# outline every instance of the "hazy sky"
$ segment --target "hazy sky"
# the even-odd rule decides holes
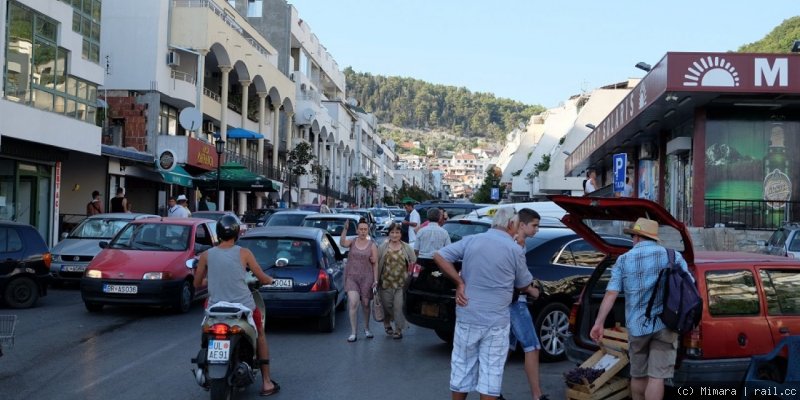
[[[496,96],[552,107],[572,95],[601,86],[645,75],[633,66],[640,60],[654,65],[669,51],[690,51],[721,52],[735,50],[741,45],[759,40],[785,19],[800,14],[800,0],[672,0],[667,1],[631,0],[502,0],[488,1],[466,0],[289,0],[342,68],[350,66],[356,71],[382,75],[410,77],[438,84],[462,86],[474,92],[493,92]]]

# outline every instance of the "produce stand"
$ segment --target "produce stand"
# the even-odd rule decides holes
[[[629,380],[625,378],[615,377],[629,362],[627,351],[628,346],[627,337],[627,332],[625,328],[616,327],[604,330],[604,334],[601,340],[601,348],[582,364],[578,368],[592,368],[605,370],[597,378],[590,382],[583,378],[581,383],[567,382],[566,400],[618,400],[630,398]]]

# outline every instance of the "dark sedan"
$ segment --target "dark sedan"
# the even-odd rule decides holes
[[[252,251],[257,261],[264,271],[275,279],[274,284],[260,287],[260,293],[265,303],[267,316],[317,318],[319,331],[332,332],[335,328],[336,308],[345,300],[343,258],[332,238],[326,231],[316,228],[271,226],[252,229],[247,235],[239,239],[237,244]]]
[[[542,283],[544,294],[535,301],[528,299],[528,305],[535,322],[542,345],[541,358],[546,361],[564,360],[564,338],[568,330],[568,319],[570,307],[580,293],[589,275],[597,264],[604,259],[605,254],[596,250],[570,229],[544,226],[534,237],[526,240],[526,261],[531,274]],[[454,285],[440,272],[433,260],[419,259],[420,268],[415,271],[406,293],[405,316],[413,324],[433,329],[444,341],[451,341],[455,322]],[[463,236],[480,233],[489,229],[489,222],[482,220],[457,220],[446,223],[444,227],[451,235],[451,240],[460,240]],[[615,238],[608,239],[624,245],[631,246],[630,238]],[[460,270],[461,265],[457,262],[456,267]]]
[[[4,303],[11,308],[26,308],[33,307],[40,297],[47,295],[47,287],[49,280],[49,270],[52,257],[42,236],[33,226],[25,224],[7,221],[1,221],[0,226],[0,294]]]

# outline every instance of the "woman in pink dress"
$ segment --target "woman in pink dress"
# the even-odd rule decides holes
[[[377,288],[378,272],[378,248],[369,236],[369,225],[363,217],[359,222],[357,228],[357,238],[351,241],[347,239],[346,234],[349,227],[349,220],[346,221],[340,238],[340,246],[344,248],[350,248],[345,269],[345,288],[348,298],[348,307],[351,329],[351,334],[348,338],[347,342],[355,342],[357,338],[358,307],[360,302],[362,307],[365,327],[365,338],[374,338],[369,328],[370,316],[370,302],[373,296],[373,291]]]

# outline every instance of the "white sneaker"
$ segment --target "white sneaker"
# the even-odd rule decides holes
[[[370,330],[365,330],[365,337],[370,339],[373,338],[374,338],[374,336]]]

